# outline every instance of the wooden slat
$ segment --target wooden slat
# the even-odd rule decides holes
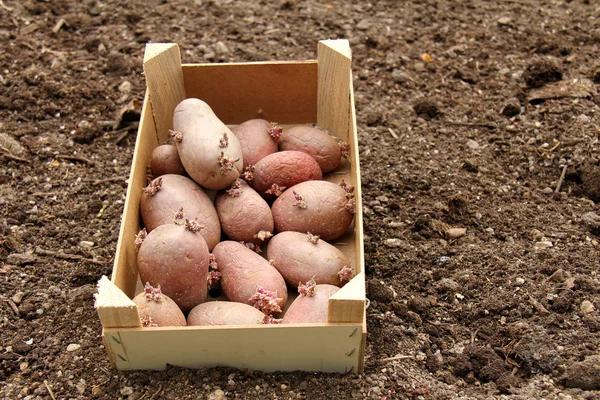
[[[272,325],[212,327],[181,327],[176,330],[164,328],[118,329],[104,329],[105,341],[123,346],[115,359],[118,369],[165,369],[167,363],[172,365],[193,368],[224,366],[269,372],[298,370],[332,372],[358,372],[362,338],[362,324],[333,324],[327,325],[305,324],[303,325]]]
[[[135,292],[138,273],[137,262],[137,252],[133,243],[141,225],[139,210],[139,204],[143,188],[146,184],[146,169],[149,164],[152,151],[158,144],[156,132],[152,114],[152,108],[147,91],[143,105],[140,123],[138,130],[126,196],[113,268],[112,281],[118,287],[128,296],[132,298]]]
[[[350,135],[349,126],[350,79],[351,63],[351,51],[347,40],[325,40],[318,43],[318,105],[317,122],[319,126],[330,131],[334,135],[343,140],[348,141]]]
[[[159,139],[159,143],[165,141],[169,136],[169,131],[173,126],[173,112],[176,106],[186,98],[183,77],[180,53],[178,45],[173,43],[163,43],[159,44],[147,44],[144,55],[143,68],[146,80],[156,124],[156,129]]]
[[[98,292],[95,296],[95,307],[99,315],[103,328],[128,327],[141,327],[140,320],[136,304],[116,286],[104,275],[98,283]]]
[[[361,323],[365,317],[365,278],[362,272],[356,276],[342,288],[328,299],[328,323]]]
[[[226,124],[239,124],[249,119],[261,118],[282,124],[292,124],[315,123],[317,113],[317,61],[304,61],[300,62],[262,62],[226,64],[184,64],[183,68],[186,96],[198,98],[208,103],[219,118]]]

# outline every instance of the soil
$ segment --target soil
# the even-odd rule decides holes
[[[7,399],[87,398],[126,399],[238,398],[375,399],[596,399],[600,398],[600,323],[599,236],[600,232],[599,97],[600,6],[588,0],[435,1],[236,1],[226,0],[66,1],[4,0],[0,2],[0,162],[0,328],[0,392]],[[92,302],[97,280],[111,273],[145,83],[141,65],[146,42],[178,42],[184,62],[231,62],[314,59],[318,39],[346,37],[351,41],[362,173],[368,296],[366,367],[362,375],[248,372],[224,368],[189,370],[173,367],[164,372],[119,372],[111,367],[101,343],[101,326]]]

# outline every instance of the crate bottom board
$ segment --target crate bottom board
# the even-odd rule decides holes
[[[104,343],[116,367],[121,370],[164,370],[168,364],[181,367],[196,368],[223,366],[268,372],[297,370],[346,373],[359,371],[362,367],[362,360],[366,333],[361,324],[308,324],[304,325],[284,325],[221,327],[143,328],[104,328],[103,333]]]

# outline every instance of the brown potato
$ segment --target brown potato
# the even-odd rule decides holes
[[[239,242],[231,241],[222,241],[212,250],[218,266],[218,271],[221,272],[221,289],[228,300],[253,305],[252,297],[256,294],[259,287],[271,292],[275,292],[277,297],[277,305],[282,309],[285,305],[288,297],[286,284],[280,273],[265,259]],[[260,310],[266,313],[268,311]]]
[[[252,306],[244,303],[221,301],[213,301],[200,304],[190,311],[187,320],[188,326],[209,326],[232,325],[253,325],[262,324],[265,314]]]
[[[147,327],[178,326],[186,326],[186,319],[182,311],[172,299],[161,292],[160,288],[154,288],[150,285],[146,285],[146,291],[141,293],[134,297],[133,301],[137,306],[139,315],[143,326]]]
[[[165,224],[173,224],[175,213],[182,208],[185,218],[198,220],[201,225],[200,233],[206,241],[210,251],[220,241],[221,231],[217,212],[211,200],[201,187],[191,179],[180,175],[168,174],[157,178],[145,189],[140,199],[140,212],[146,229],[149,233],[158,226]]]
[[[281,151],[267,156],[262,159],[255,165],[253,186],[257,192],[263,196],[267,196],[266,191],[271,189],[273,184],[282,187],[289,188],[301,182],[312,180],[318,180],[322,179],[322,172],[316,160],[307,154],[299,151]]]
[[[193,98],[182,100],[174,110],[173,123],[173,136],[181,161],[189,175],[200,185],[206,188],[216,190],[223,189],[231,185],[239,176],[243,168],[243,157],[240,142],[231,131],[214,113],[208,104],[201,100]]]
[[[335,239],[344,234],[351,224],[353,219],[354,205],[354,198],[348,198],[349,194],[341,186],[331,182],[314,180],[300,183],[286,190],[272,205],[272,210],[276,232],[291,231],[314,234],[327,241]]]
[[[209,261],[209,251],[205,241],[193,224],[182,225],[174,224],[161,225],[148,234],[141,244],[137,257],[139,273],[142,282],[147,282],[154,287],[160,286],[163,293],[170,297],[181,309],[185,313],[206,300],[208,288],[207,280]]]
[[[270,132],[274,128],[271,123],[263,119],[253,119],[236,126],[231,129],[232,133],[237,137],[240,142],[242,151],[244,168],[250,164],[254,165],[263,158],[268,155],[278,151],[277,141],[271,136]]]
[[[295,126],[284,130],[278,142],[278,148],[283,151],[291,150],[300,151],[310,155],[317,161],[323,173],[334,170],[339,164],[342,156],[342,152],[337,140],[326,132],[318,128],[307,126]]]
[[[221,229],[230,240],[249,242],[259,245],[263,244],[268,237],[263,238],[257,237],[261,231],[272,234],[274,228],[274,224],[271,210],[267,202],[252,188],[243,180],[239,179],[234,182],[234,186],[228,190],[220,191],[217,195],[215,201],[215,206],[221,225]]]
[[[156,147],[151,154],[151,162],[150,167],[153,177],[157,177],[163,175],[170,174],[185,175],[186,173],[185,169],[179,157],[177,149],[174,145],[164,144]]]
[[[348,281],[352,274],[351,264],[347,257],[336,247],[318,238],[302,233],[291,231],[277,233],[270,241],[267,248],[267,257],[284,278],[287,284],[294,287],[313,278],[317,284],[329,284],[341,287]]]
[[[314,296],[298,296],[290,305],[283,317],[282,324],[303,323],[326,323],[328,312],[328,299],[339,290],[339,287],[326,284],[316,285],[314,289]]]

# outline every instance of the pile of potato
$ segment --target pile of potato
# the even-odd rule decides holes
[[[348,231],[354,217],[354,196],[352,186],[324,181],[322,175],[335,170],[348,147],[321,129],[308,126],[296,126],[286,129],[261,119],[249,120],[229,130],[204,101],[191,98],[181,102],[174,111],[172,143],[158,146],[152,153],[148,186],[143,189],[139,207],[145,228],[135,237],[140,278],[146,284],[145,291],[134,298],[144,326],[227,325],[326,322],[328,298],[353,277],[354,272],[350,260],[330,242]],[[228,301],[208,301],[211,288],[221,292]],[[299,295],[288,305],[288,290],[298,290]]]

